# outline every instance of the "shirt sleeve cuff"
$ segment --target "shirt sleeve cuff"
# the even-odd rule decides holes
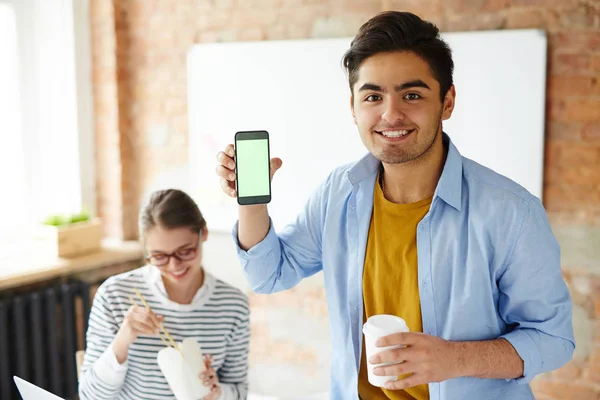
[[[94,366],[95,373],[102,381],[108,384],[117,386],[121,385],[124,381],[128,367],[128,363],[127,359],[123,364],[119,364],[113,349],[113,343],[111,343],[97,361]]]
[[[236,222],[235,226],[233,227],[232,234],[237,251],[238,256],[243,260],[249,260],[265,258],[269,256],[273,251],[273,249],[279,249],[279,240],[276,233],[271,219],[269,218],[270,229],[264,239],[248,250],[246,251],[240,247],[238,239],[238,226],[239,222]]]
[[[527,384],[534,378],[541,369],[541,358],[536,344],[526,330],[522,329],[516,329],[500,337],[507,340],[514,348],[524,363],[524,371],[522,377],[515,379],[516,382],[522,384]],[[511,379],[507,379],[509,382]]]

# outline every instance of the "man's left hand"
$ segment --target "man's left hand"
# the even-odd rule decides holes
[[[402,332],[380,338],[376,343],[376,347],[385,347],[395,345],[402,345],[407,347],[384,351],[371,357],[368,361],[372,364],[391,363],[396,364],[374,368],[374,375],[393,376],[408,375],[396,381],[386,383],[385,388],[393,390],[404,389],[432,382],[439,382],[460,376],[458,370],[461,366],[459,343],[447,341],[438,337],[416,332]]]

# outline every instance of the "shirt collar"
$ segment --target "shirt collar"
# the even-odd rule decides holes
[[[439,198],[459,211],[461,210],[462,182],[462,156],[452,142],[450,138],[446,133],[442,133],[443,137],[443,142],[448,151],[442,174],[438,182],[434,196]],[[380,161],[370,154],[367,154],[352,167],[348,172],[347,177],[352,185],[354,185],[366,179],[370,178],[374,179],[378,171]]]

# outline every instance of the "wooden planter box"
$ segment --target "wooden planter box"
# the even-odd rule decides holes
[[[52,248],[52,252],[59,257],[74,257],[95,252],[101,249],[102,235],[102,225],[100,219],[93,219],[89,221],[79,222],[68,225],[58,227],[48,226],[44,226],[44,238]]]

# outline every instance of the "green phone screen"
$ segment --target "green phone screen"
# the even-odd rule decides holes
[[[236,142],[237,172],[238,197],[263,196],[268,196],[270,192],[269,158],[268,139],[253,139],[251,140],[239,140]]]

